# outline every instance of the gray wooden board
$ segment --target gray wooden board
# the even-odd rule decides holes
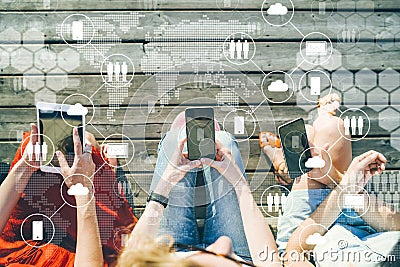
[[[321,66],[329,70],[335,70],[341,67],[350,70],[356,71],[365,68],[379,71],[389,68],[400,70],[399,51],[396,47],[390,50],[384,50],[372,43],[359,43],[356,47],[349,49],[344,47],[338,47],[328,62]],[[300,43],[287,43],[283,42],[271,43],[262,42],[256,44],[257,48],[252,62],[239,66],[231,64],[223,55],[211,62],[220,62],[234,70],[248,72],[259,72],[259,73],[278,70],[288,71],[296,68],[303,60],[299,53]],[[65,44],[49,45],[50,50],[57,54],[67,51],[63,53],[74,53],[68,55],[80,59],[75,66],[69,65],[73,63],[67,63],[68,68],[74,68],[70,71],[60,70],[60,66],[56,66],[46,73],[53,75],[62,74],[78,74],[82,75],[93,74],[100,74],[99,68],[96,68],[84,59],[84,55],[79,54]],[[128,44],[124,43],[113,47],[107,52],[110,54],[120,53],[125,55],[131,59],[138,74],[142,73],[142,60],[146,59],[146,53],[143,44],[138,43]],[[2,74],[15,75],[19,74],[40,73],[36,72],[26,71],[33,67],[40,68],[41,64],[36,62],[33,53],[25,49],[18,48],[9,55],[14,56],[18,55],[19,63],[10,63],[19,66],[23,66],[24,73],[9,65],[2,69]],[[163,63],[156,60],[150,61],[154,66],[153,73],[162,70]],[[173,63],[180,65],[191,59],[183,55],[179,58],[175,58]],[[304,62],[301,65],[303,69],[309,70],[317,66]],[[105,59],[100,56],[95,60],[100,63]],[[179,45],[176,43],[168,43],[169,47]],[[169,51],[159,53],[164,54],[169,58]],[[194,71],[187,68],[187,72],[191,73]],[[1,45],[2,48],[7,48],[7,45]],[[161,69],[155,69],[158,64]],[[26,48],[34,45],[25,45]],[[55,60],[49,59],[51,63]]]
[[[78,0],[71,0],[67,1],[55,0],[49,1],[51,4],[44,4],[42,0],[21,0],[17,2],[12,0],[5,0],[0,5],[0,10],[14,11],[35,10],[40,10],[50,12],[56,10],[73,10],[77,11],[82,10],[104,10],[139,9],[215,9],[224,8],[224,0],[205,0],[201,1],[175,0],[104,0],[99,1],[91,0],[82,1]],[[395,0],[387,0],[373,1],[361,0],[356,3],[352,1],[337,0],[332,2],[334,8],[353,10],[364,10],[397,9],[399,3]],[[225,9],[234,9],[238,10],[247,9],[256,9],[261,7],[262,1],[256,0],[232,0],[230,6],[225,7]],[[296,9],[312,9],[311,5],[312,1],[306,0],[295,0],[294,3]]]
[[[374,149],[384,154],[388,160],[388,164],[387,168],[392,169],[400,169],[400,155],[399,151],[391,147],[389,138],[385,137],[386,138],[369,138],[353,143],[353,156],[359,155],[371,149]],[[245,163],[246,170],[260,170],[269,171],[269,166],[263,156],[259,156],[261,152],[258,144],[258,140],[252,139],[248,142],[243,142],[239,143],[239,148],[246,154]],[[129,170],[141,172],[144,168],[148,171],[152,170],[155,162],[154,162],[149,166],[142,166],[144,160],[143,155],[153,157],[155,161],[157,154],[157,148],[159,141],[155,140],[148,140],[144,141],[134,141],[136,155]],[[5,162],[10,162],[14,157],[18,145],[17,143],[1,142],[0,145],[0,159]],[[103,141],[99,139],[99,143]]]
[[[190,22],[210,23],[216,27],[221,23],[228,23],[232,28],[231,32],[240,25],[256,25],[257,29],[250,34],[255,41],[261,40],[265,41],[272,40],[276,42],[283,40],[300,42],[303,38],[298,29],[305,35],[311,32],[322,32],[335,42],[338,37],[338,33],[350,25],[359,29],[361,41],[373,41],[377,34],[383,32],[391,32],[395,35],[399,30],[399,10],[388,12],[334,12],[328,19],[320,20],[313,18],[313,13],[308,11],[296,11],[290,24],[280,27],[274,27],[266,22],[259,11],[228,12],[212,11],[193,11],[189,12],[175,11],[153,11],[137,12],[140,16],[137,26],[125,31],[119,30],[118,16],[125,16],[132,13],[125,11],[114,11],[111,17],[106,17],[111,13],[99,11],[88,11],[80,13],[96,20],[95,26],[101,33],[103,25],[98,21],[107,22],[108,27],[113,27],[117,36],[126,42],[144,41],[148,33],[150,37],[159,36],[153,32],[158,29],[166,30],[176,28],[180,31],[176,36],[184,36],[185,29],[190,29]],[[24,42],[63,42],[62,38],[56,33],[57,26],[62,24],[65,19],[77,12],[71,11],[69,12],[51,12],[47,13],[31,12],[26,13],[10,12],[0,12],[0,31],[11,27],[15,30],[22,33],[28,30],[32,27],[43,32],[43,36],[38,35],[24,36]],[[208,30],[206,26],[199,26],[196,30],[204,29],[202,40],[224,39],[229,36],[222,36],[221,33]],[[13,35],[0,37],[0,43],[18,41]],[[103,41],[112,41],[112,38],[102,37]],[[192,37],[192,41],[196,41],[196,35],[186,34]],[[179,27],[183,20],[187,27]],[[72,42],[66,36],[66,41]],[[390,34],[386,39],[391,39]]]
[[[101,138],[97,130],[101,132],[103,136],[108,136],[114,133],[125,133],[131,138],[136,140],[149,139],[156,140],[160,138],[162,134],[166,132],[176,116],[173,115],[185,110],[188,106],[183,104],[175,107],[167,106],[157,109],[156,115],[147,116],[140,107],[123,107],[116,113],[115,122],[109,122],[104,117],[107,107],[96,108],[94,118],[88,117],[87,120],[90,121],[89,130],[94,133],[97,137]],[[0,108],[0,120],[2,126],[0,130],[0,140],[16,140],[11,134],[20,128],[25,129],[29,128],[29,123],[36,122],[36,112],[35,108]],[[272,129],[260,129],[263,130],[276,131],[276,127],[288,121],[302,116],[307,122],[312,123],[314,115],[309,117],[305,111],[299,107],[275,105],[268,108],[272,112],[273,118],[265,116],[260,116],[253,118],[256,125],[266,122],[271,122]],[[364,109],[369,116],[371,125],[368,137],[388,137],[390,133],[379,127],[379,120],[386,120],[396,122],[396,118],[390,117],[378,116],[377,112],[371,109],[372,106]],[[259,132],[255,131],[250,137],[257,138]],[[393,105],[392,108],[399,108],[400,106]],[[92,124],[96,129],[90,129]],[[219,121],[222,126],[224,121]],[[206,102],[203,106],[207,106]]]
[[[390,105],[395,106],[400,104],[400,95],[399,90],[394,90],[391,94],[390,103],[388,94],[390,93],[380,90],[378,84],[370,86],[373,88],[367,90],[363,89],[357,89],[356,91],[348,92],[347,91],[360,83],[365,84],[366,79],[370,80],[370,77],[363,76],[362,78],[353,80],[351,72],[350,77],[340,69],[336,71],[330,76],[333,84],[333,91],[344,97],[342,103],[350,105],[380,105],[385,106]],[[35,97],[37,92],[44,88],[48,88],[46,76],[22,76],[18,75],[6,76],[0,76],[0,106],[13,106],[14,108],[31,106],[35,106]],[[110,97],[107,88],[103,84],[101,76],[92,75],[69,75],[67,76],[52,76],[59,84],[63,84],[65,88],[55,93],[57,102],[61,103],[72,95],[79,93],[91,98],[95,106],[104,106],[109,104]],[[221,92],[221,88],[217,85],[206,83],[199,83],[193,82],[194,75],[183,75],[180,76],[188,76],[187,83],[177,84],[177,88],[179,88],[179,97],[172,97],[169,101],[169,105],[179,105],[191,99],[205,97],[203,96],[214,97]],[[127,91],[127,96],[121,103],[121,105],[128,105],[133,97],[138,98],[149,96],[154,96],[155,99],[159,99],[163,94],[159,93],[157,84],[150,87],[146,85],[153,76],[137,75],[132,79],[132,84]],[[240,102],[244,105],[253,105],[257,106],[264,98],[261,89],[266,90],[262,82],[265,75],[261,74],[247,74],[246,77],[253,82],[246,87],[250,92],[249,96],[245,98],[240,97]],[[306,105],[310,106],[315,105],[302,98],[298,90],[300,82],[300,78],[305,72],[296,72],[293,78],[295,84],[296,92],[285,103],[285,105]],[[237,77],[241,79],[245,76],[239,73],[237,74],[227,74],[226,77],[233,78]],[[350,82],[352,86],[343,88],[342,83],[343,80]],[[37,89],[30,89],[32,84],[38,85]],[[302,79],[301,85],[304,86],[306,79]],[[270,106],[275,106],[276,104],[267,101]],[[23,87],[22,85],[25,78],[27,81]],[[204,105],[210,102],[203,102]],[[329,90],[328,86],[325,90]]]

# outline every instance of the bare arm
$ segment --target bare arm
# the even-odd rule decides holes
[[[379,199],[373,194],[370,194],[364,198],[366,203],[365,204],[366,208],[370,203],[371,207],[361,216],[364,221],[372,227],[376,229],[383,229],[386,231],[400,231],[400,216],[399,212],[388,204],[383,201]]]
[[[337,203],[341,195],[341,191],[350,185],[352,185],[360,190],[354,193],[362,193],[360,189],[364,187],[373,174],[380,174],[385,168],[386,160],[383,155],[375,151],[369,151],[357,157],[353,160],[339,185],[335,188],[332,191],[328,196],[308,218],[302,222],[289,239],[286,250],[287,254],[293,251],[301,253],[305,250],[313,250],[314,246],[306,243],[307,237],[315,233],[322,235],[326,234],[326,229],[332,225],[342,211]],[[369,167],[372,163],[378,163],[378,168],[375,173],[372,173]],[[289,257],[285,257],[286,263],[291,264],[290,266],[296,266],[296,264],[300,264],[303,262],[291,262]]]
[[[91,182],[93,179],[95,168],[92,158],[91,153],[82,153],[82,148],[77,129],[74,127],[73,136],[75,157],[72,167],[69,167],[68,163],[62,153],[58,151],[56,153],[61,166],[62,174],[68,187],[80,183],[90,191],[85,195],[77,195],[75,196],[77,208],[77,240],[75,260],[75,266],[79,267],[84,266],[103,266],[104,264],[99,229],[97,220],[95,199],[93,195],[94,189]]]
[[[231,152],[218,141],[216,142],[217,154],[215,161],[205,158],[200,160],[201,162],[216,169],[219,172],[233,185],[237,196],[244,228],[253,262],[256,265],[264,266],[267,263],[280,263],[278,253],[274,238],[269,226],[266,222],[264,217],[254,200],[246,180],[241,171],[235,162]],[[260,252],[267,252],[268,249],[268,257],[265,259],[266,254],[260,257]]]
[[[164,212],[165,207],[158,203],[151,200],[146,207],[142,215],[133,230],[129,240],[129,247],[133,249],[140,240],[137,240],[137,237],[139,237],[145,233],[147,237],[155,238],[159,228],[160,222]],[[170,190],[171,192],[172,186],[168,182],[161,178],[154,192],[163,196],[169,196]]]
[[[38,168],[36,166],[36,162],[33,161],[28,163],[28,159],[26,151],[24,155],[23,155],[21,160],[19,160],[3,182],[0,187],[0,208],[1,212],[0,221],[0,232],[3,232],[5,226],[13,210],[17,204],[29,180],[32,175]],[[37,128],[33,123],[31,126],[31,138],[29,142],[36,143],[37,139]],[[15,188],[19,188],[18,190]]]
[[[243,183],[243,184],[235,186],[235,190],[237,195],[242,218],[244,228],[250,251],[254,264],[262,266],[266,263],[279,263],[280,261],[278,255],[277,247],[271,230],[253,197],[253,196],[247,183]]]
[[[94,197],[90,202],[91,191],[87,196],[76,196],[77,212],[77,240],[75,260],[75,266],[79,267],[82,266],[99,266],[99,267],[104,265],[103,260],[102,248],[96,212],[96,207]],[[79,207],[84,205],[90,201],[87,206]]]

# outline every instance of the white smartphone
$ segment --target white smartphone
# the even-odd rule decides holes
[[[310,78],[311,88],[311,95],[314,96],[319,96],[321,91],[321,78],[319,77],[312,77]]]
[[[40,160],[40,170],[44,172],[59,173],[61,172],[60,166],[57,157],[55,154],[56,150],[63,152],[68,157],[74,155],[74,147],[72,133],[74,127],[78,127],[78,131],[82,146],[83,149],[84,145],[85,135],[85,116],[87,113],[87,109],[80,104],[71,105],[39,102],[37,105],[37,112],[39,140],[36,144],[32,144],[34,148],[35,160]]]
[[[37,241],[42,241],[43,239],[43,221],[32,221],[32,240]]]
[[[83,21],[73,21],[72,24],[72,39],[75,40],[83,40]]]
[[[244,134],[244,117],[242,116],[235,116],[234,119],[234,134],[240,135]]]

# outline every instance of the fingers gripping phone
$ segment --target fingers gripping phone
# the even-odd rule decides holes
[[[301,118],[288,122],[278,128],[278,130],[282,145],[283,149],[283,152],[287,166],[290,178],[294,179],[311,170],[305,166],[306,161],[311,158],[311,154],[308,141],[304,120]]]
[[[45,172],[58,173],[61,171],[59,162],[55,153],[57,150],[62,152],[66,156],[74,154],[74,148],[72,132],[72,127],[78,127],[78,134],[83,145],[84,135],[85,116],[88,111],[81,104],[72,105],[38,102],[37,105],[38,133],[38,144],[33,144],[35,153],[40,154],[40,170]]]
[[[188,160],[196,160],[202,158],[206,158],[215,159],[216,152],[215,143],[215,133],[214,116],[214,112],[213,108],[187,108],[185,112],[186,122],[187,145],[188,155]]]

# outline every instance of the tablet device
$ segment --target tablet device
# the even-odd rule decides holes
[[[61,173],[60,165],[55,152],[60,151],[68,158],[74,155],[74,148],[72,132],[74,127],[78,127],[78,131],[82,146],[84,148],[85,116],[87,113],[87,109],[80,104],[72,105],[40,102],[36,104],[37,109],[38,131],[38,142],[32,146],[34,147],[35,160],[40,161],[40,170],[46,172],[57,173]]]

